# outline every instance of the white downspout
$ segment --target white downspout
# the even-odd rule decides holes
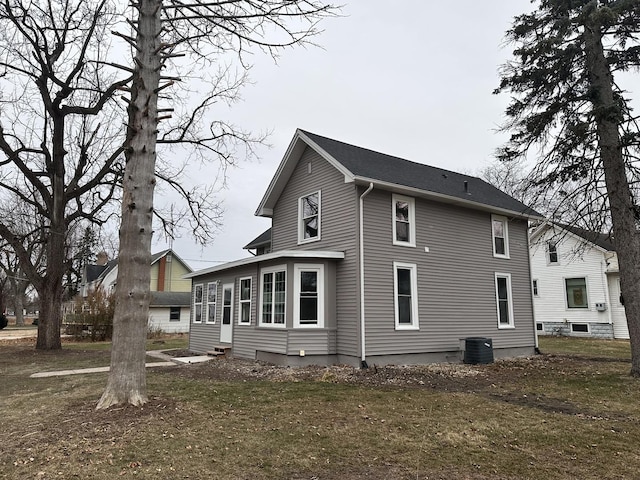
[[[365,292],[364,281],[365,283],[364,260],[364,228],[363,224],[364,218],[363,208],[364,204],[364,198],[372,191],[374,187],[373,183],[370,183],[369,186],[359,198],[359,240],[360,274],[360,314],[361,346],[361,367],[367,368],[366,359],[365,322],[365,301],[364,296]]]
[[[609,264],[608,259],[605,253],[602,263],[601,261],[602,271],[602,278],[605,296],[605,300],[607,307],[607,315],[609,324],[613,326],[612,310],[612,306],[609,287],[609,278],[606,272]]]

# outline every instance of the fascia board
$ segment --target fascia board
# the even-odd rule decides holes
[[[345,176],[345,182],[349,179],[353,182],[354,175],[332,156],[320,147],[298,128],[290,144],[255,213],[256,216],[272,217],[273,213],[273,207],[277,198],[281,193],[289,179],[306,146],[308,146],[313,149],[325,160]]]
[[[272,252],[268,254],[254,256],[230,262],[194,272],[184,275],[183,278],[187,279],[209,274],[251,264],[284,258],[313,259],[326,259],[341,260],[345,258],[345,253],[338,251],[324,251],[302,250],[284,250],[276,252]]]
[[[556,224],[549,223],[549,229],[556,229],[560,230],[564,232],[564,236],[572,238],[578,242],[583,243],[587,243],[593,248],[602,253],[607,253],[612,252],[604,248],[583,237],[568,230]]]
[[[399,193],[426,198],[433,199],[445,203],[463,206],[468,208],[501,214],[507,216],[532,220],[543,220],[543,217],[528,214],[469,200],[460,199],[460,198],[434,192],[413,187],[409,187],[401,185],[369,178],[365,177],[355,177],[354,181],[359,184],[364,185],[368,185],[371,183],[383,189]]]

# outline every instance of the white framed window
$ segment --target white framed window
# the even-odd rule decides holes
[[[324,328],[324,265],[311,265],[295,264],[294,269],[294,327],[299,328]]]
[[[415,205],[415,198],[392,194],[392,201],[393,237],[393,244],[398,245],[415,247],[416,243]]]
[[[419,330],[417,285],[417,266],[413,264],[393,262],[394,276],[394,294],[395,326],[396,330]]]
[[[498,328],[515,328],[514,321],[512,296],[511,283],[511,275],[503,273],[495,273],[496,304],[497,308]]]
[[[321,228],[321,192],[318,191],[299,198],[298,229],[298,243],[305,243],[320,240]]]
[[[590,332],[589,324],[587,323],[572,323],[571,326],[571,331],[572,333],[585,334],[589,334]]]
[[[263,326],[284,328],[286,319],[285,315],[286,299],[286,266],[279,266],[261,270],[261,286],[260,309],[260,316],[259,325]]]
[[[546,246],[547,256],[547,260],[548,264],[555,265],[559,264],[558,258],[557,243],[553,241],[548,241]]]
[[[239,278],[240,291],[239,298],[239,314],[238,323],[241,325],[251,325],[251,306],[252,284],[252,277]]]
[[[195,284],[194,287],[194,312],[193,319],[194,323],[201,323],[202,321],[203,292],[203,284]]]
[[[494,257],[505,258],[509,258],[508,221],[506,217],[495,215],[491,215],[492,232],[493,254]]]
[[[565,278],[565,284],[567,308],[572,309],[588,309],[587,281],[585,277],[581,277],[577,278]]]
[[[532,287],[533,295],[537,297],[538,295],[539,297],[539,288],[538,281],[537,279],[533,279],[532,282]]]
[[[207,286],[207,310],[206,323],[211,324],[215,323],[216,319],[216,311],[217,289],[217,282],[209,282]]]

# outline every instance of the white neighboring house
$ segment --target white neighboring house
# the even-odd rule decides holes
[[[149,328],[157,330],[161,330],[167,333],[185,333],[189,332],[191,293],[191,280],[182,278],[187,274],[193,272],[191,268],[177,255],[170,248],[152,255],[150,270],[150,285],[151,295],[149,311]],[[80,292],[85,299],[90,292],[100,288],[109,293],[113,293],[117,285],[118,267],[117,259],[107,261],[106,254],[100,253],[97,259],[97,264],[86,266]]]
[[[621,295],[617,254],[610,236],[574,227],[545,223],[531,231],[530,242],[532,285],[537,333],[610,338],[628,339],[629,335],[623,302]]]

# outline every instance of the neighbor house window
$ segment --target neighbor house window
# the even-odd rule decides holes
[[[491,216],[492,224],[493,254],[496,257],[509,258],[508,223],[507,218],[501,216],[493,215]]]
[[[276,326],[285,327],[286,285],[286,272],[285,267],[278,267],[266,270],[262,270],[261,285],[260,320],[260,325],[265,326]]]
[[[550,241],[547,244],[548,264],[557,264],[558,262],[558,257],[557,246],[556,242]]]
[[[415,200],[410,197],[406,197],[398,195],[392,195],[393,235],[393,244],[398,245],[410,246],[414,247],[416,243],[415,206]]]
[[[498,319],[498,328],[514,328],[514,322],[511,287],[511,274],[506,274],[496,273],[495,276],[496,296]]]
[[[314,241],[320,239],[320,191],[299,198],[299,227],[298,239],[299,243]]]
[[[571,329],[572,333],[589,333],[589,325],[585,323],[581,324],[573,323],[571,325]]]
[[[294,268],[294,327],[317,327],[322,328],[324,325],[324,265],[296,265]]]
[[[251,300],[252,280],[249,276],[248,278],[240,278],[239,312],[239,319],[238,323],[247,325],[251,323]]]
[[[207,312],[206,323],[215,323],[216,319],[216,309],[217,287],[217,283],[215,282],[208,283],[207,296]]]
[[[199,284],[194,286],[194,323],[201,323],[202,321],[203,292],[203,284]]]
[[[565,281],[567,304],[567,308],[588,308],[588,304],[586,282],[586,278],[582,277],[580,278],[566,278]]]
[[[533,279],[535,280],[532,280],[532,286],[533,294],[534,296],[538,296],[539,294],[538,280],[537,279]]]
[[[181,309],[180,307],[170,307],[169,320],[172,321],[180,321],[180,317]]]
[[[394,262],[394,297],[395,319],[395,328],[398,330],[416,330],[419,328],[418,315],[417,277],[417,268],[415,264],[409,264]]]

